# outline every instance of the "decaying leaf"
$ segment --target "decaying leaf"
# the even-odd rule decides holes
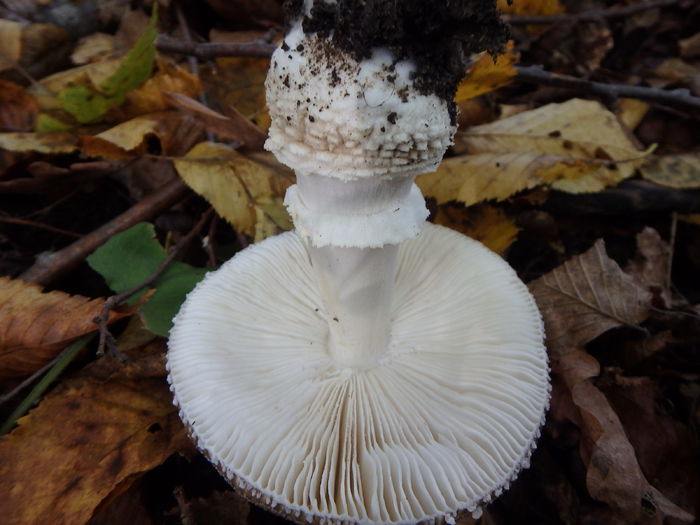
[[[496,57],[486,54],[479,59],[470,69],[466,76],[459,84],[455,97],[455,102],[458,104],[464,101],[481,95],[507,85],[517,74],[514,65],[517,58],[514,52],[514,42],[510,41],[507,47],[506,52]]]
[[[36,152],[48,154],[66,154],[75,152],[78,148],[78,138],[73,134],[67,132],[47,133],[32,133],[19,132],[15,133],[0,133],[0,148],[14,152]]]
[[[219,214],[232,224],[237,231],[254,237],[256,242],[270,236],[291,228],[291,222],[282,203],[285,190],[294,182],[290,172],[282,167],[272,168],[270,164],[264,164],[251,159],[222,144],[203,142],[194,147],[185,157],[175,161],[175,167],[182,178],[192,189],[209,201]]]
[[[546,15],[561,14],[564,10],[559,0],[518,0],[510,2],[507,0],[498,0],[498,8],[501,12],[511,14]]]
[[[137,475],[158,466],[175,452],[189,450],[189,444],[166,384],[163,360],[164,344],[160,342],[130,353],[127,364],[116,363],[113,359],[101,359],[70,379],[62,382],[27,416],[19,420],[19,427],[0,442],[0,514],[4,523],[63,523],[77,524],[87,522],[102,500],[118,487],[122,490],[137,479]]]
[[[615,116],[597,102],[574,99],[561,104],[551,104],[491,123],[474,127],[456,136],[455,151],[461,155],[444,160],[436,173],[418,176],[417,182],[426,196],[436,198],[440,204],[455,199],[468,205],[490,199],[503,200],[520,191],[548,183],[555,189],[572,193],[582,193],[599,191],[632,175],[645,153],[639,151]]]
[[[586,485],[589,493],[594,499],[606,503],[615,513],[621,522],[636,523],[662,524],[667,515],[685,522],[693,521],[692,516],[672,503],[648,482],[641,470],[634,450],[616,413],[603,393],[588,379],[599,374],[599,367],[594,358],[581,350],[573,350],[556,357],[553,367],[563,377],[572,399],[580,414],[580,418],[576,421],[581,431],[580,453],[586,467]]]
[[[94,157],[101,157],[111,159],[123,159],[146,153],[148,137],[158,138],[159,150],[168,155],[178,154],[183,150],[182,143],[189,145],[201,135],[201,128],[192,118],[175,111],[142,115],[117,125],[95,136],[83,136],[80,140],[83,154]]]
[[[455,204],[440,205],[435,215],[433,222],[451,228],[479,241],[498,254],[503,255],[515,240],[520,230],[511,219],[510,220],[502,209],[487,205],[479,205],[468,208]]]
[[[212,106],[228,117],[228,108],[233,107],[244,116],[250,119],[261,129],[266,132],[270,124],[270,118],[266,108],[265,90],[264,84],[269,66],[269,59],[245,58],[223,58],[217,60],[216,69],[203,68],[201,76],[209,102]]]
[[[650,158],[640,166],[640,172],[644,178],[660,185],[674,188],[683,189],[700,188],[700,154],[696,153],[690,153],[686,154],[659,156]]]
[[[670,307],[672,299],[669,287],[669,267],[671,260],[671,248],[661,237],[657,231],[649,226],[637,235],[637,252],[627,265],[625,271],[632,276],[655,295],[660,297],[666,307]]]
[[[0,19],[0,71],[12,68],[19,60],[21,56],[22,46],[22,25],[20,22],[4,19]]]
[[[13,132],[25,132],[33,129],[35,119],[39,110],[38,105],[32,96],[27,93],[24,88],[11,82],[0,80],[0,132],[6,131]]]
[[[599,240],[586,252],[573,258],[542,277],[530,283],[529,287],[537,302],[544,319],[548,346],[552,353],[560,355],[584,345],[607,330],[622,325],[635,326],[647,317],[652,295],[631,276],[623,272],[615,261],[606,255],[604,240]]]
[[[81,336],[97,329],[97,325],[93,322],[93,318],[100,314],[104,303],[104,299],[92,299],[81,296],[74,296],[58,291],[43,293],[40,286],[23,281],[0,277],[0,378],[26,375],[40,368],[51,360],[72,341]],[[132,314],[136,309],[126,307],[112,311],[109,318],[110,322]]]

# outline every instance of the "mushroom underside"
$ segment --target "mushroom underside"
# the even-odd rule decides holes
[[[168,357],[169,380],[182,416],[200,446],[228,478],[259,503],[302,520],[371,523],[411,523],[434,520],[464,509],[472,510],[504,489],[528,461],[549,400],[548,370],[541,319],[530,294],[510,267],[499,257],[476,242],[445,228],[427,224],[419,236],[400,245],[393,301],[390,345],[378,364],[364,369],[337,366],[328,352],[329,323],[342,323],[325,312],[304,240],[294,231],[269,239],[246,250],[207,277],[188,297],[171,332]]]

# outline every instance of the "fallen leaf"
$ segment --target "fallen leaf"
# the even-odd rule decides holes
[[[179,498],[179,512],[183,525],[206,525],[216,523],[230,525],[248,525],[251,506],[244,498],[233,491],[222,492],[218,491],[209,496],[180,502]]]
[[[38,105],[32,96],[27,93],[23,87],[8,81],[0,80],[0,131],[21,132],[31,131],[33,129],[35,120],[39,110]]]
[[[558,355],[552,366],[561,375],[570,391],[571,397],[581,416],[576,422],[581,431],[580,454],[586,468],[586,485],[589,493],[594,499],[606,503],[616,514],[616,521],[632,523],[662,524],[667,515],[685,522],[693,521],[693,517],[675,505],[649,483],[642,472],[633,447],[628,438],[617,414],[604,394],[588,379],[599,374],[599,368],[594,358],[582,351],[575,349],[567,353]]]
[[[87,156],[119,160],[138,156],[147,152],[149,137],[154,137],[158,139],[160,153],[167,155],[177,155],[183,153],[183,141],[185,146],[184,151],[201,136],[202,129],[192,118],[177,111],[170,111],[139,116],[115,126],[95,136],[81,136],[80,141],[83,154]]]
[[[269,66],[269,59],[245,58],[238,58],[219,58],[214,68],[202,67],[201,76],[209,104],[226,115],[230,107],[235,107],[237,111],[252,121],[266,133],[270,124],[270,118],[266,108],[265,88],[264,84]]]
[[[139,474],[159,465],[174,453],[189,449],[188,441],[164,379],[164,345],[162,341],[129,354],[131,358],[125,365],[110,359],[99,360],[74,377],[62,382],[27,416],[19,420],[19,427],[0,442],[0,512],[5,523],[84,523],[89,520],[102,500],[123,483],[133,483]]]
[[[514,67],[517,58],[514,52],[514,45],[513,41],[509,41],[504,53],[496,57],[489,54],[483,55],[470,69],[465,77],[458,86],[454,101],[458,104],[464,101],[484,94],[509,84],[517,74],[517,72]]]
[[[560,355],[576,348],[581,348],[587,343],[611,328],[624,325],[635,326],[647,317],[652,295],[631,276],[623,272],[615,261],[606,255],[604,240],[598,240],[587,252],[574,257],[542,277],[530,283],[529,287],[536,300],[544,319],[548,347],[553,354]]]
[[[72,296],[61,291],[42,292],[41,286],[23,281],[0,277],[0,378],[27,375],[39,369],[54,358],[60,351],[77,338],[97,329],[97,325],[93,322],[93,318],[100,314],[104,303],[104,299],[92,299],[81,296]],[[111,322],[132,314],[136,308],[127,308],[112,309],[109,320]]]
[[[518,0],[510,2],[507,0],[498,0],[498,8],[501,12],[509,14],[528,15],[552,15],[564,12],[563,8],[558,0]]]
[[[618,102],[618,117],[623,124],[630,130],[635,130],[649,111],[651,108],[650,104],[637,99],[621,98]]]
[[[81,38],[75,47],[71,55],[71,61],[78,66],[110,57],[115,51],[114,36],[112,35],[98,32]]]
[[[637,244],[637,252],[627,265],[625,271],[632,276],[641,284],[661,299],[666,309],[671,306],[672,299],[668,284],[671,256],[671,248],[661,237],[657,231],[650,227],[646,227],[636,236]]]
[[[687,38],[678,41],[678,47],[679,47],[681,56],[685,58],[692,58],[700,56],[700,32],[699,32]]]
[[[468,205],[491,199],[501,201],[523,190],[546,184],[557,190],[573,193],[583,193],[599,191],[632,175],[645,153],[639,151],[615,116],[597,102],[573,99],[561,104],[551,104],[487,124],[474,127],[456,135],[454,150],[461,155],[445,159],[436,173],[418,176],[417,182],[426,196],[435,198],[439,203],[457,200]]]
[[[285,230],[291,229],[291,222],[282,203],[285,191],[293,182],[293,176],[284,168],[275,169],[270,166],[250,159],[222,144],[203,142],[194,147],[185,157],[174,161],[175,167],[182,178],[191,188],[210,202],[220,216],[224,217],[237,231],[254,237],[256,242]]]
[[[22,46],[22,25],[20,22],[4,19],[0,19],[0,72],[14,67],[18,63],[21,56]]]
[[[16,133],[0,133],[0,148],[14,152],[36,152],[48,154],[65,154],[72,153],[78,150],[78,138],[73,134],[67,132],[47,133],[25,133],[20,132]]]
[[[662,186],[680,189],[687,189],[700,188],[700,154],[696,153],[660,156],[655,156],[648,159],[640,166],[640,172],[644,178]]]
[[[166,97],[171,105],[186,113],[195,117],[207,130],[220,136],[235,141],[251,150],[256,151],[262,150],[267,136],[263,131],[233,108],[235,118],[229,118],[213,110],[193,99],[180,93],[166,93]]]
[[[439,207],[432,222],[451,228],[479,241],[498,254],[503,255],[515,240],[520,230],[511,219],[510,220],[502,209],[486,205],[479,205],[467,208],[461,205],[451,204],[446,204]]]
[[[90,267],[104,277],[108,286],[117,294],[129,290],[147,280],[167,258],[167,253],[156,239],[153,225],[146,223],[140,223],[114,236],[86,259]],[[155,290],[139,308],[148,329],[155,334],[167,337],[174,318],[186,296],[204,276],[208,270],[204,268],[198,268],[174,260],[152,285]],[[130,302],[134,302],[147,293],[147,289],[135,295]]]

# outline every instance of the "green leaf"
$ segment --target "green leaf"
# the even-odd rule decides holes
[[[117,71],[104,81],[101,86],[95,86],[86,79],[86,84],[78,84],[66,87],[59,94],[57,98],[59,107],[74,117],[78,122],[83,124],[97,122],[112,108],[121,105],[124,101],[127,93],[137,88],[147,80],[152,74],[156,53],[155,42],[157,35],[157,4],[154,4],[152,15],[146,30],[121,62]]]
[[[87,261],[91,268],[102,275],[109,287],[117,294],[124,292],[140,284],[149,278],[167,258],[167,253],[156,239],[153,225],[149,223],[140,223],[114,237],[88,257]],[[203,268],[196,268],[182,262],[172,262],[153,284],[156,291],[140,308],[147,328],[157,335],[167,336],[172,324],[172,320],[187,295],[204,276],[208,270]],[[132,303],[145,293],[145,289],[131,299]]]
[[[37,118],[35,126],[35,131],[40,132],[48,132],[67,131],[75,127],[70,124],[64,122],[46,113],[41,113]]]

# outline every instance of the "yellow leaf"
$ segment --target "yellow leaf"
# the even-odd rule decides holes
[[[559,0],[515,0],[509,5],[508,0],[498,0],[498,8],[501,12],[509,14],[526,15],[553,15],[565,12]]]
[[[169,456],[178,451],[189,451],[190,446],[164,379],[163,343],[159,342],[129,353],[130,360],[125,364],[106,359],[98,360],[75,377],[62,382],[27,416],[19,420],[19,426],[0,443],[0,513],[4,524],[86,524],[102,501],[118,488],[125,489],[142,474],[163,463]]]
[[[673,155],[660,156],[651,158],[640,167],[640,172],[644,178],[660,185],[680,189],[700,188],[700,154],[694,153]]]
[[[92,157],[99,157],[111,159],[126,159],[145,152],[146,146],[146,139],[150,136],[158,138],[162,150],[166,155],[176,153],[183,150],[179,146],[183,139],[187,142],[188,133],[199,133],[200,129],[193,119],[176,111],[170,111],[139,116],[115,126],[95,136],[83,136],[80,140],[83,154]]]
[[[207,199],[220,215],[226,219],[237,231],[254,237],[256,242],[290,228],[291,224],[282,203],[285,190],[293,183],[293,175],[285,167],[255,161],[222,144],[205,142],[197,145],[184,157],[175,161],[175,167],[182,178],[193,190]]]
[[[49,133],[23,133],[0,133],[0,148],[10,151],[17,152],[27,152],[31,151],[49,154],[55,154],[74,153],[78,148],[78,141],[76,136],[70,133],[65,132]]]
[[[513,66],[516,61],[516,57],[513,48],[513,42],[510,41],[504,54],[499,55],[495,60],[493,56],[489,54],[484,55],[475,63],[466,76],[459,84],[455,97],[455,102],[458,104],[464,101],[481,95],[507,85],[516,76],[517,72]]]
[[[440,203],[456,199],[468,205],[490,199],[503,200],[520,191],[547,183],[558,190],[574,193],[599,191],[632,175],[646,153],[638,150],[614,115],[597,102],[574,99],[564,103],[548,105],[488,124],[477,126],[457,135],[455,149],[463,154],[445,160],[436,173],[419,176],[417,182],[426,196],[436,198]]]
[[[12,67],[19,62],[21,56],[22,46],[22,24],[18,22],[5,19],[0,19],[0,72]]]
[[[468,208],[455,204],[440,205],[432,222],[451,228],[479,241],[498,254],[503,255],[516,239],[520,229],[508,218],[503,210],[489,205],[479,205]]]

